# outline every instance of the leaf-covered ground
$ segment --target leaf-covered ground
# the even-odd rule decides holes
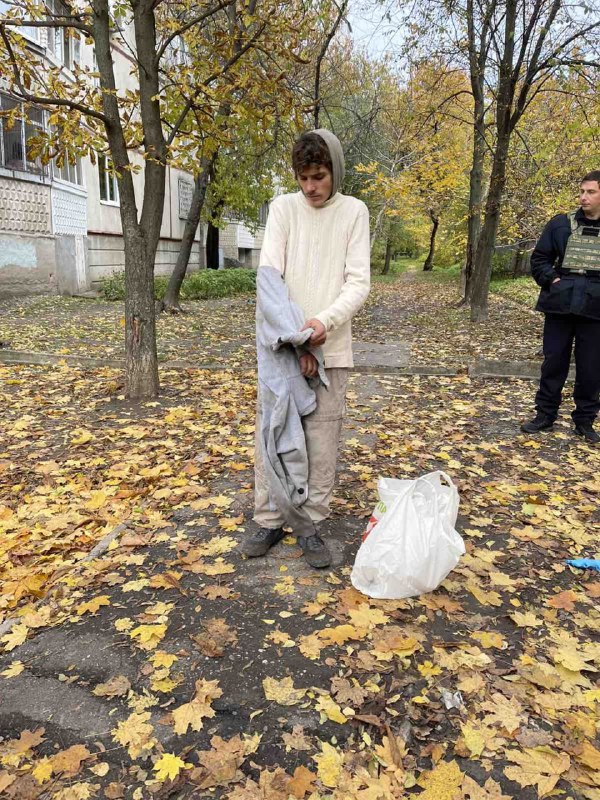
[[[368,342],[403,342],[411,344],[411,363],[445,365],[466,364],[478,358],[519,361],[536,359],[540,346],[542,316],[532,311],[537,291],[532,281],[507,281],[490,298],[490,318],[484,326],[470,323],[468,308],[456,307],[459,299],[457,284],[437,275],[410,271],[399,275],[392,284],[375,282],[367,304],[354,323],[355,338]],[[121,303],[54,297],[32,297],[0,301],[0,342],[13,350],[111,358],[123,357],[123,307]],[[178,316],[160,315],[157,322],[158,353],[161,361],[183,361],[190,365],[252,367],[254,359],[254,302],[251,296],[245,295],[218,300],[185,302],[186,314]]]
[[[119,371],[58,367],[0,366],[0,622],[4,620],[0,676],[0,797],[63,800],[215,797],[230,800],[384,800],[418,796],[425,800],[566,798],[596,800],[600,797],[599,686],[600,576],[565,566],[567,557],[598,556],[600,452],[572,436],[566,410],[554,432],[534,440],[519,433],[518,421],[529,413],[534,387],[530,382],[361,375],[352,376],[336,504],[325,533],[335,557],[332,570],[319,573],[306,566],[291,536],[262,560],[242,560],[236,546],[251,526],[254,377],[252,372],[164,370],[159,399],[135,406],[121,398]],[[348,577],[376,495],[376,476],[412,477],[440,467],[452,475],[461,493],[459,525],[468,553],[435,593],[405,601],[372,601],[353,590]],[[116,527],[119,535],[96,560],[81,560]]]

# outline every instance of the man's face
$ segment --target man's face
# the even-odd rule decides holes
[[[322,165],[311,164],[297,173],[296,178],[298,184],[306,199],[312,207],[317,208],[321,207],[330,198],[332,190],[332,173],[328,168]]]
[[[586,216],[591,219],[596,219],[600,217],[600,184],[596,181],[584,181],[580,187],[580,204],[583,209]]]

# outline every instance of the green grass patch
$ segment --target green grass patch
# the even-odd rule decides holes
[[[490,290],[494,293],[518,303],[529,307],[533,307],[537,300],[539,293],[539,288],[533,279],[528,276],[517,278],[505,278],[493,279],[490,285]]]
[[[245,293],[254,293],[256,289],[256,273],[253,269],[241,268],[221,270],[204,269],[193,273],[184,279],[181,289],[181,300],[200,300],[227,297]],[[103,298],[110,301],[123,301],[125,296],[125,277],[124,272],[118,272],[103,280],[100,291]],[[154,279],[155,298],[160,300],[164,297],[168,283],[168,277],[160,276]]]

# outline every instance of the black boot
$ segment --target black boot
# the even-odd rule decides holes
[[[552,428],[554,423],[554,418],[538,413],[534,419],[521,425],[521,431],[525,433],[532,434],[537,433],[544,430],[548,430]]]
[[[264,556],[272,546],[281,540],[286,535],[282,527],[274,529],[262,528],[245,538],[241,546],[241,550],[243,554],[250,558],[255,557]]]
[[[588,443],[596,444],[600,442],[600,435],[594,430],[592,422],[583,422],[575,425],[575,433],[578,435],[583,437]]]
[[[329,566],[331,562],[331,555],[326,545],[318,534],[305,537],[298,537],[298,543],[302,550],[306,561],[312,566],[316,568],[324,568]]]

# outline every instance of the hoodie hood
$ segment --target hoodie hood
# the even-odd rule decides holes
[[[329,151],[332,164],[332,192],[330,201],[340,189],[343,183],[345,172],[345,160],[342,146],[338,138],[330,131],[326,129],[320,128],[310,132],[320,136],[324,141]]]

